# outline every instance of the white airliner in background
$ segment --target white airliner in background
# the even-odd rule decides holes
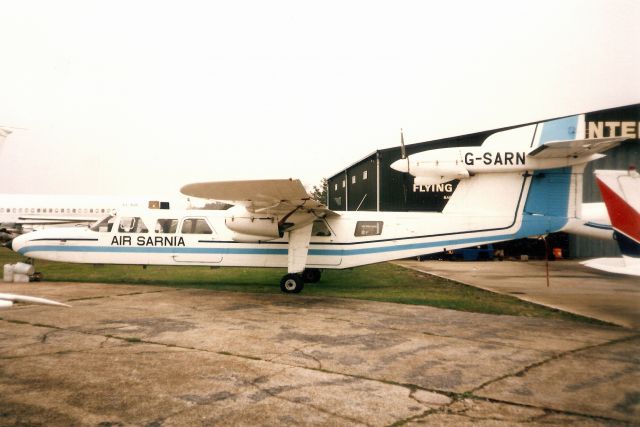
[[[102,218],[107,214],[123,208],[138,208],[169,209],[170,205],[186,208],[189,202],[188,200],[161,201],[143,197],[121,197],[99,196],[67,195],[16,194],[0,194],[0,243],[5,242],[24,232],[55,225],[68,225],[81,224],[88,225]],[[0,150],[8,134],[9,135],[13,132],[9,129],[0,127]]]
[[[188,201],[163,201],[146,199],[142,197],[133,197],[129,198],[102,196],[60,195],[13,194],[0,194],[0,242],[6,241],[22,233],[50,226],[82,224],[88,225],[119,209],[139,208],[168,209],[172,206],[183,208],[188,207]]]
[[[181,191],[188,196],[232,202],[235,206],[225,211],[138,210],[130,212],[120,211],[114,216],[108,216],[90,228],[62,228],[37,231],[17,237],[11,243],[12,249],[30,258],[82,263],[113,264],[287,267],[288,273],[279,281],[282,292],[301,292],[305,282],[317,282],[320,278],[320,269],[341,269],[471,246],[586,228],[581,216],[582,200],[582,177],[585,164],[595,158],[593,154],[622,142],[617,140],[604,144],[591,144],[587,141],[575,141],[577,136],[584,133],[584,116],[573,116],[493,133],[485,142],[498,141],[505,143],[501,158],[520,159],[517,170],[476,172],[461,180],[442,212],[336,212],[311,199],[299,180],[279,180],[212,182],[185,185]]]

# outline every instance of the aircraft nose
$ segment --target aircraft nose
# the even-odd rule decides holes
[[[391,168],[399,172],[403,172],[406,173],[410,170],[408,164],[409,160],[407,159],[399,159],[391,164]]]
[[[21,235],[12,239],[5,244],[5,246],[14,251],[17,252],[22,248],[27,241],[26,239],[26,235]]]

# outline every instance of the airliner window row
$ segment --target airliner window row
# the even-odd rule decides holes
[[[84,214],[102,213],[103,214],[115,212],[115,209],[105,208],[95,208],[97,209],[89,208],[0,208],[0,213],[19,213],[30,214],[51,213]]]

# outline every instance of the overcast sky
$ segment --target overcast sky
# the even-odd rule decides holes
[[[22,193],[105,194],[171,194],[187,183],[197,181],[296,177],[310,186],[379,148],[397,145],[402,127],[407,144],[564,115],[640,102],[640,2],[633,0],[517,1],[328,1],[316,2],[294,1],[30,1],[0,0],[0,126],[14,127],[0,154],[0,192]]]

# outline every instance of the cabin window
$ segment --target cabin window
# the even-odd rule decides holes
[[[331,232],[328,226],[325,221],[326,220],[321,219],[313,221],[312,231],[311,235],[314,236],[331,236]]]
[[[189,218],[184,220],[181,230],[183,234],[212,234],[212,230],[204,218]]]
[[[369,236],[380,235],[382,231],[383,225],[383,221],[358,221],[356,225],[354,236],[358,237],[363,236]]]
[[[345,188],[346,184],[346,180],[343,179],[342,182],[342,188]]]
[[[355,184],[356,182],[356,177],[354,174],[352,177],[352,184]]]
[[[364,170],[366,171],[363,171],[362,178],[363,180],[367,180],[368,175],[368,171]]]
[[[156,223],[155,232],[163,234],[171,233],[175,233],[177,231],[178,219],[158,219]]]
[[[118,228],[118,232],[129,233],[147,233],[148,229],[140,217],[121,217]]]

